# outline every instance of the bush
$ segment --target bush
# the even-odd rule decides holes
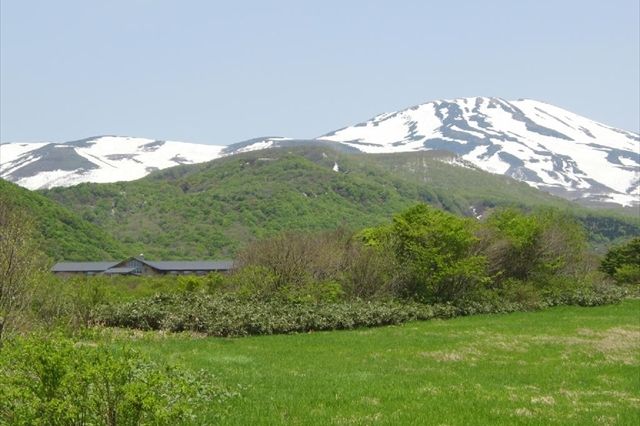
[[[640,265],[635,265],[625,264],[617,268],[613,276],[614,280],[618,283],[623,284],[633,284],[637,285],[640,284]]]
[[[7,424],[38,425],[63,424],[86,425],[100,424],[111,425],[137,425],[144,424],[163,425],[189,423],[198,423],[197,414],[214,409],[220,410],[219,403],[233,395],[216,384],[213,377],[202,372],[194,373],[151,362],[132,349],[99,347],[75,342],[61,336],[35,336],[27,338],[18,338],[8,342],[0,353],[0,422]]]
[[[591,306],[619,301],[625,295],[620,289],[610,286],[603,287],[585,287],[543,295],[537,300],[513,301],[498,297],[495,292],[485,292],[484,296],[471,299],[461,299],[454,304],[450,303],[429,305],[415,302],[399,302],[394,300],[321,302],[302,303],[283,299],[249,300],[232,295],[214,296],[203,294],[186,294],[160,295],[115,306],[104,306],[96,316],[98,323],[107,326],[134,328],[145,330],[192,331],[215,336],[235,336],[273,334],[328,330],[348,329],[396,324],[414,320],[424,320],[482,313],[501,313],[543,308],[563,304],[572,304]]]
[[[544,283],[557,276],[570,276],[575,277],[585,272],[588,257],[586,251],[586,237],[583,229],[573,218],[554,210],[544,210],[526,214],[516,209],[501,209],[495,211],[488,219],[480,233],[482,252],[486,255],[490,274],[495,284],[499,286],[503,281],[514,280]]]
[[[615,281],[621,284],[640,284],[640,237],[636,237],[626,243],[610,249],[605,256],[600,266],[600,270],[613,277]]]
[[[249,300],[230,295],[213,297],[208,295],[185,294],[181,295],[160,295],[117,306],[104,307],[96,317],[102,325],[146,329],[159,329],[178,332],[188,330],[215,336],[240,336],[254,334],[277,334],[297,332],[343,329],[394,324],[417,319],[428,319],[441,314],[440,310],[427,305],[389,301],[368,302],[364,301],[338,302],[317,302],[305,303],[283,299]]]
[[[34,239],[35,225],[28,215],[18,207],[7,193],[0,191],[0,347],[4,338],[14,333],[32,327],[29,309],[33,293],[38,281],[46,272],[46,265]]]
[[[340,229],[330,232],[287,232],[274,237],[249,244],[238,256],[238,266],[256,266],[265,268],[273,278],[277,288],[289,285],[300,286],[313,281],[321,281],[334,280],[342,274],[345,257],[345,253],[351,234],[345,230]]]
[[[383,226],[376,229],[365,230],[361,235],[367,244],[384,251],[394,264],[397,283],[396,290],[401,297],[417,299],[430,302],[450,302],[466,297],[479,290],[488,283],[485,258],[474,253],[473,249],[478,241],[473,232],[473,222],[422,204],[394,217],[392,226]]]

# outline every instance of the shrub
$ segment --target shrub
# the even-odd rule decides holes
[[[257,299],[249,300],[232,295],[214,296],[203,294],[189,294],[159,295],[115,306],[104,306],[96,317],[101,325],[134,328],[146,330],[193,331],[215,336],[240,336],[256,334],[274,334],[369,327],[402,323],[407,321],[443,318],[481,313],[500,313],[542,308],[562,304],[574,304],[590,306],[619,301],[625,295],[620,289],[610,286],[600,288],[594,285],[542,295],[538,298],[519,301],[498,297],[495,292],[485,292],[482,297],[475,296],[471,299],[460,299],[455,304],[451,303],[429,305],[421,303],[389,300],[367,301],[359,300],[349,301],[304,303],[283,299]]]
[[[640,265],[625,264],[617,268],[613,276],[614,280],[618,283],[625,284],[640,284]]]
[[[303,303],[296,301],[281,299],[262,300],[258,299],[249,300],[230,295],[213,297],[208,295],[185,294],[158,296],[116,306],[104,307],[98,315],[99,320],[103,325],[147,329],[162,329],[170,331],[194,331],[216,336],[239,336],[251,334],[270,334],[341,329],[395,324],[414,319],[428,319],[434,316],[434,308],[426,305],[388,301],[368,302],[364,301],[320,302]]]
[[[320,281],[333,280],[339,277],[342,272],[347,244],[351,234],[343,229],[339,229],[335,231],[314,233],[306,232],[287,232],[274,237],[252,243],[247,246],[245,250],[238,255],[238,264],[242,266],[249,265],[265,268],[275,280],[276,287],[296,285],[300,286],[312,281]]]
[[[12,334],[22,328],[28,328],[30,324],[29,313],[29,308],[37,281],[45,274],[46,266],[38,249],[34,237],[35,225],[28,215],[17,207],[7,193],[0,191],[0,346],[4,337]]]
[[[558,211],[552,210],[543,210],[528,214],[516,209],[498,209],[490,216],[480,234],[482,251],[488,259],[489,272],[498,286],[502,281],[513,279],[532,282],[543,283],[556,275],[577,276],[584,272],[586,262],[586,239],[584,231],[574,219]]]
[[[346,298],[367,299],[387,298],[395,295],[395,269],[394,260],[383,251],[375,247],[367,246],[359,238],[352,238],[345,256],[344,269],[341,284]]]
[[[620,284],[640,284],[640,237],[636,237],[624,244],[611,248],[604,257],[600,266],[600,270],[612,277]]]
[[[480,289],[489,281],[486,272],[485,257],[474,254],[473,249],[478,241],[473,232],[473,222],[422,204],[394,217],[392,226],[384,226],[374,230],[366,230],[361,235],[370,246],[377,247],[386,252],[393,260],[398,284],[396,288],[401,297],[416,298],[423,301],[438,302],[454,301]]]
[[[142,424],[165,425],[179,423],[197,423],[196,414],[218,406],[220,402],[233,394],[216,384],[213,377],[202,372],[194,373],[151,362],[132,349],[99,347],[75,342],[61,336],[34,336],[27,338],[17,338],[7,343],[0,353],[0,423],[30,425],[69,424],[80,425],[104,424],[109,425],[138,425]]]

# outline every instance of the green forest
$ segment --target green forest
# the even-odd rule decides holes
[[[354,230],[383,223],[400,211],[418,203],[425,203],[455,214],[468,217],[485,216],[497,207],[516,207],[531,211],[543,207],[552,207],[571,213],[587,230],[590,243],[602,253],[612,241],[622,240],[640,232],[640,218],[620,212],[588,209],[542,192],[509,178],[447,163],[451,158],[450,154],[436,152],[384,155],[358,155],[335,152],[327,148],[302,147],[273,149],[241,154],[201,164],[180,166],[156,172],[138,181],[104,184],[87,183],[68,188],[56,188],[41,192],[44,196],[71,210],[87,222],[103,230],[118,242],[109,253],[120,253],[123,247],[131,254],[143,253],[151,259],[231,258],[249,242],[288,230],[315,231],[343,227]],[[53,258],[61,260],[97,260],[78,247],[71,252],[65,249],[47,251]],[[106,238],[101,241],[105,246],[113,244]],[[332,170],[335,164],[339,165],[339,173]]]

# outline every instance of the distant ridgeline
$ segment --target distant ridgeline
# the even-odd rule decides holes
[[[382,113],[365,121],[332,131],[313,139],[299,139],[277,136],[260,137],[224,146],[121,136],[96,136],[74,141],[47,143],[5,143],[0,145],[0,177],[30,189],[42,189],[88,182],[98,183],[136,180],[156,171],[178,165],[205,162],[221,157],[268,148],[316,147],[338,150],[342,152],[367,154],[411,153],[439,150],[448,152],[456,163],[512,178],[544,191],[584,204],[604,207],[639,206],[640,134],[605,125],[544,102],[527,99],[509,100],[493,97],[468,97],[427,102],[397,111]]]

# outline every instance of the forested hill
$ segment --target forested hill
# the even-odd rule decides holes
[[[106,232],[97,226],[86,221],[72,211],[41,195],[0,179],[0,204],[6,208],[15,209],[23,215],[24,223],[33,223],[34,231],[37,236],[40,249],[53,260],[88,260],[103,259],[107,260],[121,258],[128,253],[122,244],[118,242]]]
[[[102,184],[87,183],[68,188],[57,188],[43,192],[46,196],[79,213],[83,219],[102,228],[134,253],[142,253],[153,258],[202,258],[231,256],[249,240],[288,230],[318,230],[338,227],[359,228],[385,222],[394,214],[418,202],[425,202],[458,214],[479,217],[487,209],[502,205],[514,205],[526,207],[551,206],[574,211],[584,219],[592,219],[595,238],[611,238],[638,231],[638,225],[629,219],[584,210],[571,203],[549,195],[509,178],[481,171],[449,154],[436,152],[425,152],[406,154],[374,155],[340,153],[324,147],[301,147],[255,151],[223,158],[201,164],[180,166],[156,172],[137,181]],[[600,229],[601,218],[609,222],[606,228]]]

